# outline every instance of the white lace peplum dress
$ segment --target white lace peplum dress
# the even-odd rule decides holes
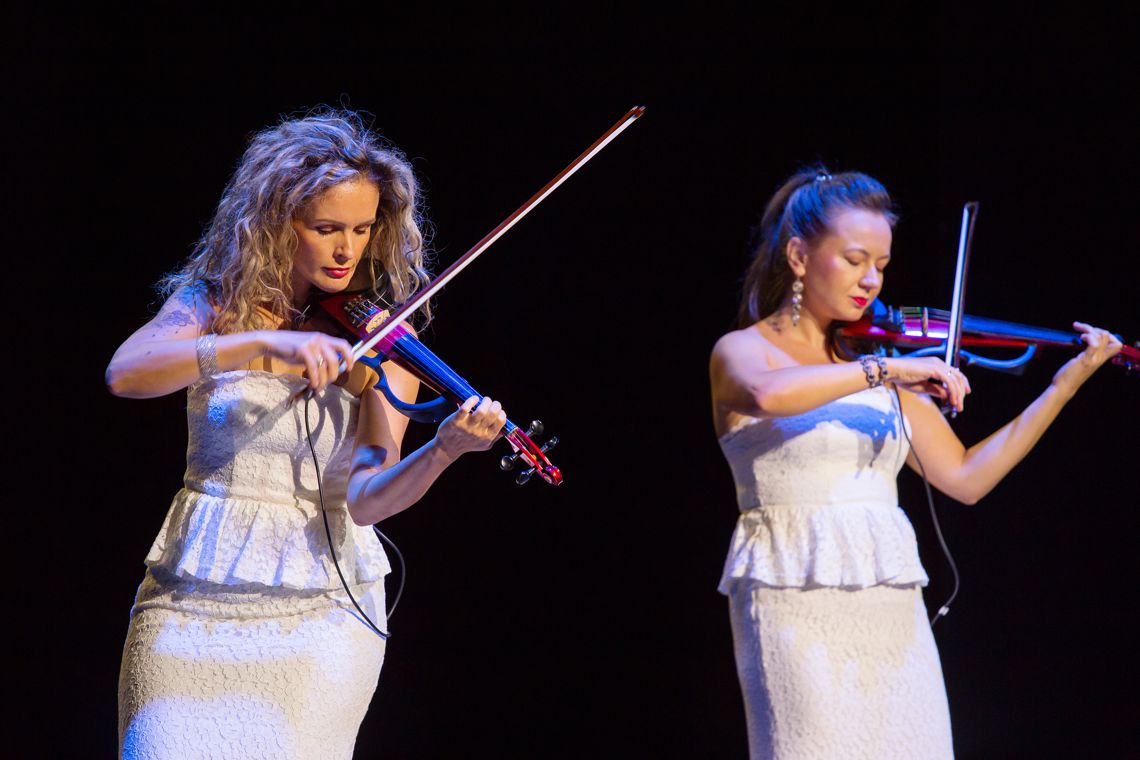
[[[939,659],[920,594],[928,579],[919,561],[914,530],[898,505],[896,479],[908,453],[892,391],[882,387],[858,392],[803,414],[779,418],[746,418],[719,439],[732,470],[741,511],[719,589],[729,597],[737,665],[746,707],[751,758],[784,760],[937,759],[952,757],[949,715]]]
[[[359,725],[375,690],[385,651],[384,641],[366,626],[345,595],[330,556],[320,510],[314,466],[305,435],[304,402],[287,403],[306,384],[300,378],[254,371],[222,373],[188,388],[189,443],[184,487],[175,497],[146,561],[148,568],[132,609],[119,683],[120,756],[145,759],[351,758]],[[383,580],[390,566],[373,530],[353,525],[344,503],[359,400],[335,385],[312,399],[308,409],[338,561],[357,599],[382,630],[386,630]]]

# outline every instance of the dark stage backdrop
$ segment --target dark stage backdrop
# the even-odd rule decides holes
[[[90,304],[67,386],[49,389],[76,417],[36,436],[57,462],[60,430],[74,443],[50,476],[50,523],[67,536],[34,560],[36,577],[45,578],[36,652],[59,665],[36,670],[60,722],[40,751],[59,756],[110,756],[114,751],[118,659],[144,557],[180,479],[185,444],[184,394],[148,401],[116,400],[102,388],[102,370],[117,344],[154,312],[153,283],[189,252],[252,131],[309,105],[341,102],[375,113],[375,126],[408,154],[425,184],[440,268],[464,251],[635,103],[649,107],[643,118],[443,292],[426,342],[521,422],[537,416],[563,441],[553,457],[567,475],[564,487],[515,486],[491,454],[465,456],[416,507],[383,524],[410,561],[406,595],[395,618],[379,689],[359,735],[357,757],[746,757],[746,744],[725,600],[714,591],[736,513],[733,489],[710,426],[706,360],[714,339],[732,327],[748,232],[767,196],[797,166],[814,161],[871,172],[892,190],[902,211],[884,295],[887,303],[948,306],[961,203],[982,201],[968,301],[971,312],[1060,328],[1077,318],[1140,337],[1136,300],[1137,78],[1122,61],[1134,38],[1125,19],[1029,7],[1004,19],[933,10],[800,9],[798,4],[772,4],[746,12],[725,10],[668,18],[575,9],[556,19],[494,12],[336,12],[316,6],[273,22],[192,14],[108,15],[30,34],[39,52],[15,86],[19,95],[47,95],[54,107],[42,120],[64,178],[44,189],[37,204],[84,223],[52,244],[69,263],[69,293]],[[936,498],[946,534],[962,569],[963,593],[937,630],[960,758],[1117,756],[1136,741],[1134,628],[1126,622],[1135,584],[1137,383],[1111,367],[1092,379],[1023,464],[975,508]],[[974,394],[954,427],[967,444],[978,441],[1016,414],[1044,388],[1065,355],[1050,352],[1021,378],[971,372]],[[927,605],[936,609],[951,587],[918,479],[907,470],[899,485],[931,577]],[[409,447],[431,436],[422,426],[409,434]]]

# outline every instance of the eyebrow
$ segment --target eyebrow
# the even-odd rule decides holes
[[[871,256],[870,252],[859,246],[849,246],[841,251],[845,254],[851,252],[860,253],[869,257]],[[878,257],[878,261],[884,259],[888,260],[892,257],[890,253]]]
[[[310,220],[310,224],[330,224],[340,226],[344,223],[338,220],[323,218],[318,218]],[[355,227],[364,226],[373,226],[376,222],[376,218],[374,217],[371,219],[351,226]]]

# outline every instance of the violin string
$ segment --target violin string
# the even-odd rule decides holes
[[[430,350],[419,341],[412,336],[405,334],[393,342],[389,350],[416,365],[424,372],[445,385],[451,384],[448,390],[458,397],[467,398],[482,395]],[[527,449],[525,443],[515,437],[520,428],[508,419],[505,424],[506,435],[515,449],[523,453],[528,463],[537,468],[538,463]]]
[[[455,396],[465,399],[474,396],[483,397],[470,384],[417,339],[409,334],[405,333],[392,342],[389,351],[397,354],[409,362],[417,363],[420,369],[445,385]],[[507,436],[513,435],[518,428],[514,423],[508,420],[505,426]]]
[[[897,386],[892,386],[893,393],[893,399],[897,406],[900,426],[920,471],[923,481],[929,509],[936,535],[953,576],[953,589],[948,598],[932,617],[930,621],[931,629],[939,619],[948,615],[951,605],[957,597],[960,587],[960,577],[958,569],[943,534],[935,507],[932,490],[924,467],[914,447],[908,432],[903,415],[901,399]]]
[[[417,362],[423,370],[442,382],[451,382],[449,390],[457,396],[466,399],[473,395],[482,398],[481,394],[419,341],[413,339],[405,342],[402,338],[392,345],[392,350],[407,360]],[[513,434],[518,427],[508,420],[506,426],[508,435]]]
[[[418,361],[424,369],[433,371],[433,376],[442,380],[450,382],[453,391],[457,394],[479,395],[473,388],[449,367],[419,342],[408,341],[407,343],[396,342],[392,348],[409,359]]]
[[[351,591],[339,564],[333,542],[323,491],[323,485],[319,462],[313,441],[309,415],[311,395],[306,395],[304,413],[306,436],[315,469],[318,493],[324,526],[333,563],[345,591],[353,605],[368,626],[384,640],[390,639],[391,633],[380,629],[363,610]],[[373,525],[374,532],[395,551],[400,569],[400,580],[394,600],[386,612],[386,618],[389,622],[403,594],[406,577],[406,564],[402,554],[394,542]]]

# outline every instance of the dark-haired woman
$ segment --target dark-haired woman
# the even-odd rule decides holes
[[[1044,393],[1011,422],[969,449],[956,438],[931,396],[960,410],[971,387],[962,373],[935,358],[854,357],[835,339],[838,326],[858,319],[883,286],[884,271],[890,261],[894,212],[883,185],[861,173],[830,174],[823,168],[797,173],[771,198],[758,229],[755,259],[747,274],[738,330],[721,337],[713,350],[710,369],[715,430],[734,477],[741,512],[719,589],[729,597],[736,659],[745,702],[751,757],[820,760],[831,758],[950,758],[952,754],[949,714],[938,656],[920,594],[928,579],[919,561],[913,529],[897,504],[896,476],[904,462],[916,468],[920,459],[932,486],[969,505],[983,497],[1026,455],[1084,381],[1121,347],[1108,332],[1077,322],[1087,348],[1059,370]]]
[[[123,654],[119,692],[120,755],[129,758],[351,758],[358,728],[376,687],[385,649],[383,639],[355,611],[334,565],[333,550],[353,596],[380,630],[386,629],[383,580],[390,566],[370,525],[414,504],[448,465],[465,452],[487,449],[506,420],[497,401],[472,399],[441,425],[435,439],[404,458],[399,452],[407,421],[373,388],[377,375],[352,359],[349,343],[321,332],[305,309],[313,295],[363,287],[387,302],[404,301],[426,282],[415,179],[408,163],[349,112],[328,111],[266,129],[252,139],[216,210],[213,220],[188,261],[164,283],[169,297],[156,316],[122,344],[107,369],[107,384],[115,395],[143,399],[187,389],[189,438],[186,475],[146,560],[147,570],[136,597]],[[399,396],[414,399],[418,381],[400,368],[384,366]],[[307,419],[320,468],[319,481],[305,430]],[[321,518],[326,509],[334,541],[331,548]],[[297,397],[308,388],[316,393],[308,404]]]

